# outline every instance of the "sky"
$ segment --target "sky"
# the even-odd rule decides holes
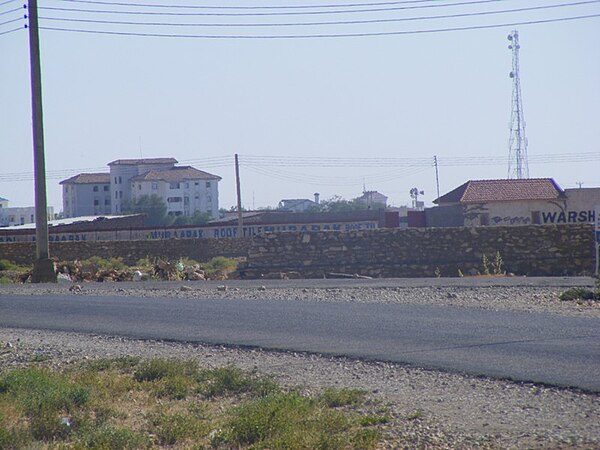
[[[45,145],[48,203],[57,213],[63,209],[60,181],[82,172],[108,172],[107,162],[125,158],[169,157],[222,177],[219,187],[220,207],[229,208],[236,203],[233,155],[239,153],[244,208],[275,207],[281,199],[310,198],[318,191],[322,199],[359,197],[364,189],[380,191],[396,206],[411,205],[410,188],[425,192],[420,197],[428,206],[438,196],[433,156],[438,158],[439,189],[442,195],[468,180],[507,178],[508,172],[512,55],[506,35],[518,29],[520,40],[520,71],[530,177],[552,177],[564,188],[600,186],[600,1],[563,7],[557,5],[583,2],[547,0],[416,0],[412,1],[246,0],[220,2],[137,0],[145,6],[120,6],[69,0],[39,0]],[[0,33],[15,30],[0,37],[0,196],[10,200],[9,206],[34,206],[28,32],[23,29],[22,10],[5,13],[21,6],[20,1],[0,1],[0,24]],[[426,19],[354,24],[263,26],[268,24],[420,18]],[[399,33],[342,37],[246,39],[239,36]],[[598,17],[532,24],[502,25],[583,16]],[[552,6],[556,7],[499,14],[490,11]],[[259,26],[199,27],[203,24],[263,24]],[[72,30],[147,34],[143,36],[76,32]],[[279,14],[228,17],[203,14],[223,14]],[[420,32],[437,29],[491,27],[440,32]],[[435,20],[430,16],[476,14]],[[136,25],[140,22],[167,23],[172,25]],[[324,14],[297,13],[335,11],[355,11]],[[197,37],[166,37],[157,35],[192,35]],[[80,20],[99,20],[112,23],[89,23]],[[287,5],[314,7],[282,9]],[[379,11],[355,12],[359,9],[383,9]],[[238,38],[209,38],[205,36],[234,36]]]

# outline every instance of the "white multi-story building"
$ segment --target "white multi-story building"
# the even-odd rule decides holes
[[[33,223],[35,223],[35,207],[9,207],[9,200],[0,197],[0,227],[23,225]],[[52,220],[54,215],[52,207],[48,207],[47,212],[48,220]]]
[[[110,173],[83,173],[60,182],[63,190],[63,213],[65,218],[87,216],[107,215],[111,213]]]
[[[112,205],[111,210],[112,214],[119,214],[123,211],[123,206],[132,201],[131,184],[131,179],[151,171],[158,171],[167,170],[173,168],[178,161],[173,158],[147,158],[143,159],[120,159],[108,163],[110,170],[110,186]]]
[[[149,196],[156,195],[163,199],[167,206],[167,214],[175,216],[191,216],[196,212],[209,213],[213,219],[218,217],[218,182],[222,179],[217,176],[194,168],[190,166],[172,167],[167,170],[153,170],[131,178],[130,190],[133,202],[140,197],[145,195]]]
[[[192,216],[195,212],[209,213],[214,218],[218,218],[218,183],[221,177],[188,166],[176,167],[177,160],[173,158],[148,158],[144,159],[121,159],[108,163],[110,174],[81,174],[63,181],[63,210],[66,217],[107,214],[121,214],[124,208],[143,195],[156,195],[164,201],[169,215]]]

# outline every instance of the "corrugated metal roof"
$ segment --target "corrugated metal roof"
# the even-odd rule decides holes
[[[512,179],[490,180],[471,180],[435,200],[434,203],[438,204],[449,203],[481,203],[505,201],[534,200],[548,200],[557,199],[563,196],[563,191],[553,179],[549,178],[541,178],[539,179]]]
[[[205,180],[221,180],[221,177],[194,168],[190,166],[184,166],[180,167],[174,167],[167,170],[150,171],[132,178],[131,181],[137,182],[142,181],[163,181],[171,183],[174,182],[180,182],[188,180],[196,180],[200,179]]]
[[[110,173],[83,173],[74,176],[68,179],[62,181],[58,184],[110,184]]]
[[[143,158],[141,159],[121,159],[113,161],[107,164],[110,166],[113,165],[136,165],[159,164],[175,164],[179,162],[174,158]]]

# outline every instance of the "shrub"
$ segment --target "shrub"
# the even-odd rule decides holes
[[[222,367],[223,368],[210,369],[202,371],[197,378],[200,384],[199,390],[205,397],[210,398],[218,396],[247,393],[253,394],[255,396],[264,396],[277,390],[277,386],[270,378],[249,375],[240,369],[232,366]]]
[[[159,380],[167,377],[171,377],[179,375],[187,376],[194,375],[198,372],[198,368],[195,362],[191,361],[180,361],[172,359],[160,358],[142,362],[135,371],[134,377],[138,382]]]
[[[358,404],[365,394],[365,391],[357,389],[349,389],[345,388],[341,389],[328,388],[323,392],[319,398],[329,407],[337,407]]]
[[[75,448],[98,449],[96,450],[115,449],[123,450],[130,449],[144,449],[152,447],[152,442],[150,438],[140,433],[123,428],[117,428],[109,426],[104,426],[97,429],[91,429],[83,431],[77,436]]]
[[[197,441],[207,436],[209,430],[208,426],[189,414],[183,414],[179,413],[171,414],[164,414],[158,413],[150,416],[150,430],[156,437],[156,439],[160,445],[172,445],[179,444],[187,440]]]
[[[205,264],[203,268],[209,277],[215,277],[224,276],[236,270],[237,266],[237,262],[235,260],[231,259],[221,256],[213,257],[209,262]]]
[[[15,264],[8,260],[4,259],[0,259],[0,270],[19,270],[20,268],[19,266]]]
[[[590,300],[599,299],[598,293],[593,293],[595,292],[587,288],[579,287],[574,287],[576,288],[571,288],[563,292],[559,295],[559,299],[563,301],[584,300]]]

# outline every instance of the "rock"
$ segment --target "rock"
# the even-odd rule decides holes
[[[266,291],[267,290],[266,286],[263,285],[259,287],[258,290],[262,291]]]
[[[59,273],[57,276],[57,283],[61,284],[72,283],[71,277],[67,274]]]
[[[226,292],[228,290],[227,286],[223,285],[219,285],[217,288],[218,291],[222,292]]]
[[[140,271],[138,270],[133,273],[133,281],[138,282],[138,281],[142,281],[143,277],[143,273]]]
[[[69,291],[73,292],[77,292],[78,293],[82,292],[82,286],[77,284],[73,285],[69,288]]]
[[[193,288],[189,286],[183,285],[180,287],[180,291],[188,292],[193,290]]]

